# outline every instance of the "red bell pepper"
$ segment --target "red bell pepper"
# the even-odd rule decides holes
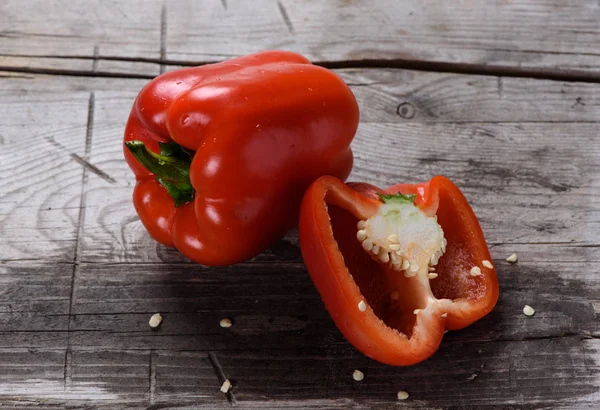
[[[238,58],[220,63],[178,70],[161,75],[144,87],[135,101],[125,132],[125,158],[138,179],[132,199],[142,222],[152,237],[162,244],[176,247],[191,260],[208,265],[228,265],[249,259],[266,249],[297,223],[299,208],[304,191],[319,175],[330,174],[344,180],[349,175],[353,161],[350,145],[358,126],[359,112],[354,96],[342,79],[327,69],[313,65],[302,56],[291,52],[269,51]]]
[[[484,236],[476,217],[460,190],[447,178],[438,175],[426,183],[411,185],[395,185],[385,190],[366,184],[345,184],[335,177],[323,176],[314,182],[305,194],[301,208],[299,231],[302,254],[309,273],[337,327],[354,346],[366,355],[383,363],[400,366],[415,364],[431,356],[439,347],[445,329],[454,330],[466,327],[491,311],[498,299],[498,283]]]

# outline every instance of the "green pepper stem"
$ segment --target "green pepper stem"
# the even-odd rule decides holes
[[[125,142],[126,147],[141,165],[154,174],[157,180],[168,192],[175,202],[176,206],[193,200],[195,190],[191,184],[189,175],[192,155],[182,147],[174,142],[166,143],[159,143],[162,152],[158,154],[148,149],[142,141],[134,140]]]
[[[413,204],[416,198],[416,194],[408,194],[404,195],[399,192],[396,194],[377,194],[382,202],[384,203]]]

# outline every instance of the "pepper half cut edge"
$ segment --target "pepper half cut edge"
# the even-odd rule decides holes
[[[349,342],[365,355],[383,363],[400,366],[412,365],[427,359],[438,350],[445,330],[461,329],[480,319],[492,310],[498,300],[498,282],[485,239],[476,216],[458,187],[445,177],[436,176],[426,183],[396,185],[384,190],[365,183],[345,184],[333,176],[323,176],[314,182],[305,193],[301,208],[299,231],[302,254],[309,273],[334,322]]]

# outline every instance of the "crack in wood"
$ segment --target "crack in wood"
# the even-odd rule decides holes
[[[595,73],[591,73],[575,70],[556,70],[540,68],[531,68],[515,67],[491,64],[490,65],[482,64],[428,61],[404,59],[361,59],[359,60],[319,61],[312,62],[317,65],[330,69],[355,68],[385,68],[408,69],[418,71],[424,71],[442,73],[447,73],[509,77],[544,79],[558,81],[564,81],[600,83],[600,74]]]
[[[502,77],[498,77],[497,79],[497,83],[498,93],[499,98],[503,98],[504,91],[503,88],[503,81]]]
[[[70,156],[77,162],[85,168],[92,172],[104,180],[108,182],[113,184],[117,182],[115,179],[105,172],[100,169],[96,166],[87,161],[80,156],[74,153],[71,153]]]
[[[212,350],[207,356],[212,366],[216,376],[221,385],[227,378],[221,365],[215,353]],[[226,394],[228,401],[231,405],[235,405],[237,403],[232,390],[231,387]]]
[[[75,239],[73,265],[71,274],[69,298],[69,317],[67,325],[67,335],[65,359],[64,372],[65,388],[70,388],[71,368],[71,336],[70,338],[73,319],[73,305],[75,281],[79,267],[81,254],[83,227],[85,218],[86,202],[86,190],[88,175],[88,168],[84,167],[82,173],[79,210],[77,228],[77,234]],[[91,92],[89,96],[88,105],[88,111],[85,138],[85,143],[84,160],[86,163],[90,156],[91,150],[95,103],[95,93]]]
[[[566,51],[542,50],[520,49],[517,50],[505,48],[494,47],[492,48],[473,48],[493,52],[519,53],[530,54],[553,55],[563,55],[584,56],[599,57],[600,53],[591,52],[573,51]],[[597,35],[597,32],[593,32],[593,34]]]
[[[66,391],[71,389],[72,387],[72,352],[69,348],[65,351],[64,368],[64,390]]]
[[[277,3],[278,8],[284,22],[288,30],[293,35],[295,31],[286,9],[284,5],[278,0]]]
[[[82,178],[82,182],[80,194],[80,210],[78,218],[78,232],[76,242],[74,263],[78,264],[80,260],[81,246],[81,237],[83,233],[83,225],[85,217],[86,199],[86,189],[88,176],[87,167],[84,167]],[[94,118],[95,102],[95,92],[90,92],[88,103],[88,111],[85,137],[84,160],[86,163],[89,159],[91,151]]]
[[[148,396],[149,405],[155,404],[156,400],[156,392],[157,376],[156,355],[155,351],[151,349],[149,356],[149,398]]]
[[[15,30],[3,30],[0,34],[0,38],[18,38],[30,36],[32,37],[53,38],[62,38],[69,39],[78,37],[78,35],[73,33],[67,34],[63,34],[54,32],[50,33],[44,33],[23,31]]]
[[[51,59],[85,60],[93,60],[95,55],[79,55],[57,54],[37,54],[15,53],[0,53],[0,57],[14,57],[21,58],[44,59],[44,58]],[[159,64],[163,61],[159,58],[136,56],[131,57],[123,56],[119,56],[103,55],[100,60],[123,62],[154,63]]]
[[[154,75],[117,72],[107,72],[97,71],[97,72],[77,70],[63,69],[44,68],[22,67],[0,66],[0,71],[7,72],[41,74],[65,76],[84,77],[114,78],[125,79],[152,79],[156,77]]]
[[[12,74],[4,75],[0,74],[0,78],[20,79],[33,79],[36,77],[27,75]],[[4,143],[2,138],[0,135],[0,145],[3,145]]]
[[[98,67],[99,57],[99,46],[97,45],[95,45],[93,49],[93,55],[92,72],[96,72]]]
[[[114,184],[114,183],[118,182],[108,174],[79,155],[75,153],[69,153],[70,157],[87,169],[106,181]],[[55,147],[63,151],[69,151],[65,146],[56,141],[52,136],[48,136],[44,138]],[[86,133],[91,133],[88,123]]]
[[[166,53],[167,35],[167,11],[166,4],[161,7],[160,26],[160,74],[164,73],[166,69],[165,63],[166,57],[167,51]]]
[[[557,70],[541,68],[530,68],[464,63],[435,62],[419,60],[399,59],[360,59],[356,60],[313,61],[313,64],[332,69],[400,69],[441,73],[523,78],[542,79],[548,80],[590,83],[600,83],[600,74],[573,70]],[[22,73],[50,74],[59,75],[93,77],[122,78],[153,79],[153,75],[137,73],[92,71],[20,66],[0,66],[0,71]],[[164,20],[165,30],[161,37],[161,54],[160,58],[102,56],[99,60],[147,63],[158,64],[161,68],[161,73],[167,70],[169,66],[200,66],[222,61],[222,58],[211,60],[170,60],[166,58],[166,9],[165,7]],[[94,60],[94,56],[45,56],[0,54],[2,56],[41,58],[88,59]]]
[[[526,336],[519,338],[502,337],[494,339],[471,339],[468,341],[475,343],[494,343],[517,342],[537,341],[542,340],[553,340],[565,338],[573,338],[573,337],[582,339],[593,339],[600,338],[600,336],[593,332],[583,330],[580,332],[573,332],[569,331],[558,334],[543,335],[535,336]]]

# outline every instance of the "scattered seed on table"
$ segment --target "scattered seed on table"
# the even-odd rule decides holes
[[[228,328],[232,326],[232,322],[231,319],[227,318],[223,318],[220,322],[220,327],[224,328]]]
[[[506,260],[507,262],[512,263],[516,263],[518,259],[517,255],[513,253],[513,254],[509,256]]]
[[[397,399],[400,400],[405,400],[409,398],[409,393],[405,391],[399,391],[397,394]]]
[[[523,309],[523,313],[527,316],[530,316],[534,315],[535,311],[531,306],[527,305],[525,305]]]
[[[354,370],[353,374],[352,376],[355,381],[362,381],[364,378],[364,374],[362,371],[358,370]]]
[[[157,313],[153,315],[152,315],[149,321],[149,325],[153,328],[159,327],[158,326],[161,324],[162,320],[162,316],[159,314],[161,313]]]

